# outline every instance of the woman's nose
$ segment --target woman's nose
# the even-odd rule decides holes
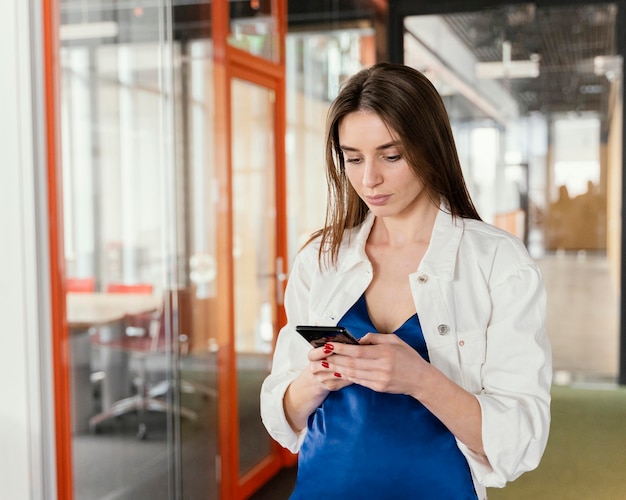
[[[371,160],[367,160],[364,167],[363,171],[363,175],[362,182],[364,187],[374,187],[382,182],[382,177],[380,172],[375,162]]]

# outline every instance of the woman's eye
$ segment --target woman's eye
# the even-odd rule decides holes
[[[395,162],[401,159],[401,155],[397,154],[399,155],[391,155],[385,156],[385,159],[390,162]]]
[[[359,158],[346,158],[346,162],[349,163],[358,163],[362,160]]]

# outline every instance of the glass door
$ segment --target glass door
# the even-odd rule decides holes
[[[131,31],[123,37],[91,37],[96,29],[116,23],[72,22],[73,6],[64,1],[60,57],[64,219],[67,320],[69,341],[72,430],[73,485],[74,499],[131,499],[175,497],[179,487],[173,470],[177,461],[179,418],[186,426],[198,421],[198,411],[180,407],[175,389],[177,380],[175,359],[178,348],[175,237],[170,215],[174,191],[167,185],[175,168],[170,147],[173,101],[169,82],[173,79],[172,60],[162,55],[177,50],[162,40],[161,26],[156,26],[138,40]]]
[[[285,247],[284,183],[284,91],[277,18],[285,19],[282,0],[252,4],[258,33],[249,32],[248,13],[235,10],[231,28],[242,36],[226,39],[229,2],[223,0],[195,7],[178,5],[167,0],[125,8],[99,6],[97,2],[60,0],[60,93],[64,241],[63,266],[66,287],[71,417],[59,416],[72,424],[71,447],[61,461],[72,481],[61,497],[79,498],[247,498],[281,467],[281,454],[262,426],[258,402],[261,383],[267,374],[278,325],[285,319],[281,309]],[[254,51],[243,51],[237,40],[253,40]]]
[[[271,353],[277,329],[277,306],[282,304],[283,263],[277,254],[276,164],[275,145],[275,90],[236,78],[231,81],[232,151],[232,238],[234,281],[234,341],[236,362],[239,442],[238,465],[240,477],[248,474],[272,454],[275,448],[260,420],[259,396],[262,382],[269,372]]]
[[[286,23],[286,2],[282,0],[261,1],[243,5],[228,4],[228,9],[217,8],[222,4],[214,2],[215,56],[214,60],[216,121],[221,126],[216,129],[215,154],[219,193],[217,235],[217,254],[220,272],[217,279],[219,303],[218,364],[220,368],[218,420],[219,443],[220,497],[231,500],[248,498],[274,475],[287,460],[280,447],[270,438],[261,422],[259,401],[261,385],[270,369],[272,351],[279,326],[285,321],[282,298],[286,269],[285,162],[284,27]]]
[[[61,1],[60,98],[62,159],[64,251],[71,400],[71,447],[73,496],[76,500],[178,498],[214,499],[219,497],[217,418],[217,295],[215,163],[213,158],[214,110],[212,46],[209,33],[198,33],[195,40],[170,40],[167,26],[154,20],[173,15],[168,1],[134,9],[130,14],[124,9],[103,12],[87,1],[78,3]],[[181,20],[174,25],[175,33],[182,29]]]

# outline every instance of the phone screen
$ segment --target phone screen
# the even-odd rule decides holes
[[[314,347],[319,347],[324,345],[328,342],[336,342],[359,345],[358,340],[353,337],[344,327],[336,326],[318,326],[298,325],[295,330],[301,335]]]

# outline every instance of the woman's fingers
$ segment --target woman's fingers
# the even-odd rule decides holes
[[[374,334],[369,338],[362,339],[370,343],[359,346],[334,344],[332,354],[320,359],[318,369],[322,372],[326,372],[377,391],[396,393],[407,393],[412,391],[422,369],[427,362],[421,357],[419,353],[395,335]]]
[[[330,390],[337,390],[351,383],[356,383],[377,391],[405,393],[412,389],[415,377],[420,368],[420,364],[425,362],[416,351],[394,334],[377,334],[369,333],[360,340],[361,345],[355,345],[330,342],[321,347],[313,349],[308,354],[310,362],[311,371],[320,384]]]

